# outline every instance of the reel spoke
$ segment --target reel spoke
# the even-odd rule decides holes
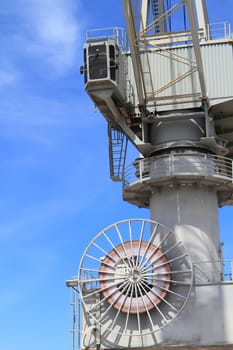
[[[180,314],[189,296],[192,284],[192,263],[184,247],[171,230],[154,221],[143,219],[131,219],[115,223],[99,233],[89,244],[82,257],[79,270],[78,283],[82,302],[87,313],[107,331],[128,336],[135,335],[140,337],[157,331],[168,324]]]

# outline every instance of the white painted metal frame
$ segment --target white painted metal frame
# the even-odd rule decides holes
[[[82,257],[79,268],[78,280],[80,296],[86,313],[106,331],[129,336],[140,336],[153,333],[164,327],[179,315],[187,301],[191,290],[193,278],[193,270],[191,261],[182,243],[176,238],[174,233],[164,226],[152,220],[140,219],[130,219],[118,222],[101,231],[88,245]],[[95,299],[97,295],[101,297],[97,303]],[[157,247],[151,250],[151,245]]]
[[[146,87],[145,84],[143,73],[142,65],[140,57],[140,50],[138,46],[137,39],[136,27],[134,19],[132,0],[123,0],[122,2],[124,11],[127,30],[130,46],[132,61],[134,69],[135,81],[136,84],[139,103],[139,105],[143,106],[145,102]]]
[[[125,17],[130,44],[131,55],[133,66],[138,97],[140,106],[145,106],[147,101],[156,101],[156,99],[161,97],[160,94],[180,81],[189,77],[197,71],[200,83],[200,100],[207,104],[207,94],[203,66],[199,42],[200,38],[205,39],[208,18],[205,0],[196,0],[194,5],[194,0],[181,0],[174,4],[171,8],[164,12],[156,19],[149,23],[151,1],[147,0],[142,0],[141,7],[140,32],[136,33],[136,20],[132,0],[123,0],[123,5]],[[163,55],[172,60],[176,60],[191,68],[185,70],[174,79],[168,82],[155,91],[153,85],[152,73],[150,67],[148,53],[152,50],[154,54]],[[187,7],[190,25],[190,31],[172,32],[164,32],[159,34],[151,34],[151,30],[157,25],[165,22],[166,18],[173,16],[177,11],[185,6]],[[175,43],[186,41],[193,44],[195,56],[195,59],[191,60],[181,56],[176,55],[168,48]],[[143,66],[141,55],[146,55]],[[159,1],[159,7],[161,13],[161,10],[163,1]],[[176,98],[176,96],[171,97]]]
[[[195,181],[195,178],[201,178],[211,181],[217,185],[227,186],[225,187],[233,186],[233,163],[232,159],[223,156],[208,154],[203,154],[196,152],[198,153],[182,153],[184,154],[176,153],[163,155],[146,158],[142,158],[131,164],[125,168],[123,186],[126,187],[138,182],[142,183],[151,180],[160,182],[163,179],[175,177],[179,181],[179,175],[182,179],[190,177],[190,181]]]

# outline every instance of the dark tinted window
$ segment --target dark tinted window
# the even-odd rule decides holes
[[[107,78],[107,62],[106,49],[106,45],[92,45],[94,46],[89,46],[88,50],[89,68],[89,79],[98,79]]]
[[[112,45],[109,46],[109,50],[110,66],[110,77],[112,80],[116,80],[116,71],[115,54],[115,47]]]
[[[86,53],[87,51],[85,47],[84,52],[84,81],[86,84],[87,80],[87,64]]]

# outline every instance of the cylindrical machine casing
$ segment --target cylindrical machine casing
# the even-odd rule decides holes
[[[197,278],[215,281],[220,281],[222,277],[221,267],[219,263],[221,259],[219,237],[218,206],[216,190],[204,186],[192,185],[178,185],[176,186],[155,188],[150,200],[150,214],[152,220],[156,220],[169,227],[176,233],[190,254],[192,260],[197,269],[195,272]],[[201,272],[198,265],[201,261]]]
[[[179,141],[183,141],[187,142],[187,140],[194,142],[199,142],[200,138],[204,136],[204,119],[199,118],[198,122],[193,119],[185,119],[181,120],[169,121],[157,123],[152,124],[150,128],[150,140],[153,145],[158,145],[164,143]]]

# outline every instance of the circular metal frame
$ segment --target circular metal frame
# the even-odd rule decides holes
[[[140,336],[156,332],[168,324],[180,314],[190,294],[193,277],[193,272],[191,260],[182,243],[176,239],[175,233],[155,221],[144,219],[128,219],[113,224],[96,235],[87,246],[80,263],[78,276],[80,296],[86,313],[104,329],[119,334],[132,336],[136,335]]]
[[[122,312],[128,312],[131,314],[142,313],[152,309],[154,305],[158,305],[166,295],[169,288],[170,269],[166,258],[162,253],[159,248],[152,243],[148,244],[146,241],[132,240],[116,246],[104,259],[100,268],[100,286],[103,291],[103,295],[112,306]],[[154,276],[162,273],[167,280],[154,282]],[[140,263],[142,256],[147,262],[146,266]],[[114,282],[118,281],[117,286]]]

